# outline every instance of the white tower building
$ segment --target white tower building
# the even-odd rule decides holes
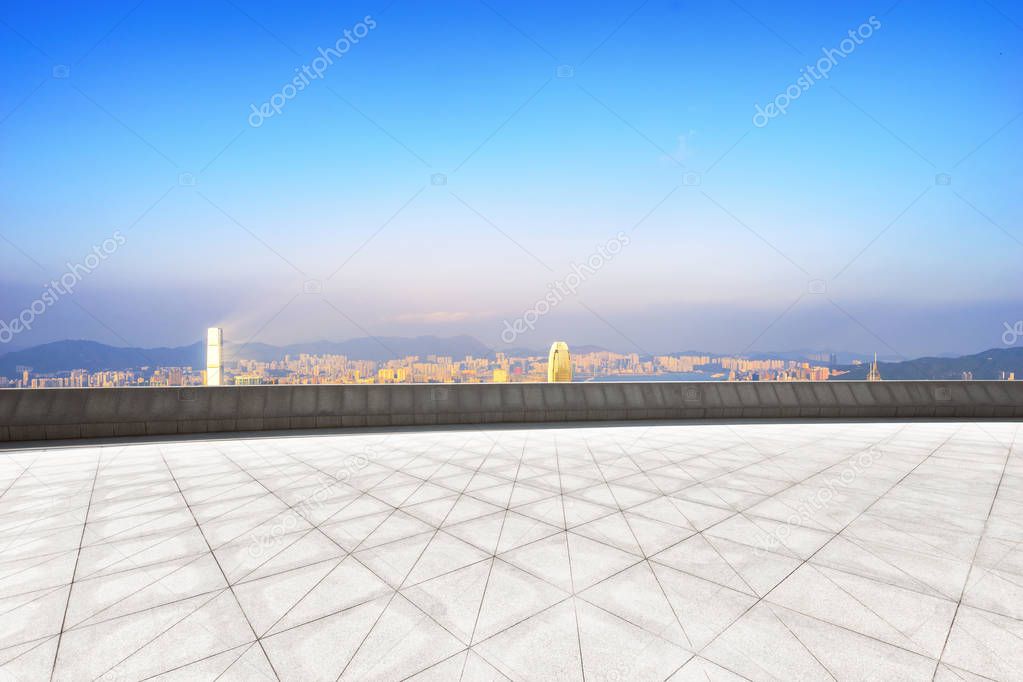
[[[223,336],[223,332],[221,328],[208,328],[207,333],[206,358],[206,385],[211,386],[218,386],[223,385],[223,354],[222,350]]]

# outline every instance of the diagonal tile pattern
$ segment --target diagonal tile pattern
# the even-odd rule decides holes
[[[0,452],[0,679],[534,680],[1023,679],[1023,443],[1015,422],[650,423],[596,427],[421,430],[46,447]]]

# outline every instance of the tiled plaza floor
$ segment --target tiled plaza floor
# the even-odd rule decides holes
[[[846,423],[643,424],[586,428],[426,430],[72,446],[0,451],[0,680],[193,679],[249,680],[664,680],[938,680],[1023,679],[1023,440],[1018,422]]]

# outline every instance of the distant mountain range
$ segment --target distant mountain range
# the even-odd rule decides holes
[[[497,349],[501,352],[510,357],[537,356],[547,357],[550,348],[540,349],[533,349],[520,347]],[[570,352],[578,354],[586,354],[598,352],[616,352],[600,346],[592,345],[570,345]]]
[[[893,380],[897,379],[954,380],[961,379],[963,372],[971,372],[975,380],[1001,379],[1002,372],[1014,372],[1017,379],[1023,379],[1023,347],[990,349],[976,354],[957,357],[925,357],[899,362],[879,362],[878,367],[882,379]],[[838,380],[848,380],[865,379],[869,369],[869,362],[864,364],[843,366],[838,368],[849,372],[834,379]]]
[[[134,368],[146,366],[182,367],[186,366],[201,367],[205,365],[203,347],[198,343],[184,347],[143,349],[111,346],[96,342],[81,340],[68,340],[44,344],[8,353],[0,357],[0,376],[15,377],[20,366],[30,367],[34,373],[44,374],[81,369],[96,371]]]
[[[476,357],[493,356],[494,350],[475,338],[467,335],[450,337],[422,336],[414,337],[367,337],[338,341],[321,341],[288,345],[280,347],[257,343],[243,344],[226,344],[225,355],[230,359],[248,359],[262,361],[281,359],[286,355],[310,354],[315,355],[343,355],[351,359],[383,361],[414,355],[425,357],[429,355],[450,356],[458,360],[468,355]]]
[[[856,360],[865,361],[873,357],[864,354],[845,351],[838,351],[803,349],[789,351],[775,352],[752,352],[747,355],[752,360],[775,359],[802,361],[809,361],[825,364],[829,355],[834,354],[838,363],[843,364],[850,364]]]
[[[784,351],[755,351],[743,353],[742,357],[754,360],[764,360],[771,359],[790,360],[800,362],[813,362],[819,364],[826,364],[829,355],[834,354],[838,363],[843,364],[850,364],[856,360],[864,361],[870,359],[871,356],[855,352],[806,349]],[[690,349],[671,353],[662,353],[657,355],[723,357],[731,354],[716,351],[695,350]]]

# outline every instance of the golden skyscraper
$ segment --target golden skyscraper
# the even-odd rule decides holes
[[[572,382],[572,368],[569,349],[566,343],[561,341],[552,343],[549,354],[548,371],[548,382],[552,383],[557,382]]]
[[[211,386],[219,386],[223,384],[222,363],[222,349],[223,333],[221,328],[208,328],[207,333],[206,368],[206,385]]]

